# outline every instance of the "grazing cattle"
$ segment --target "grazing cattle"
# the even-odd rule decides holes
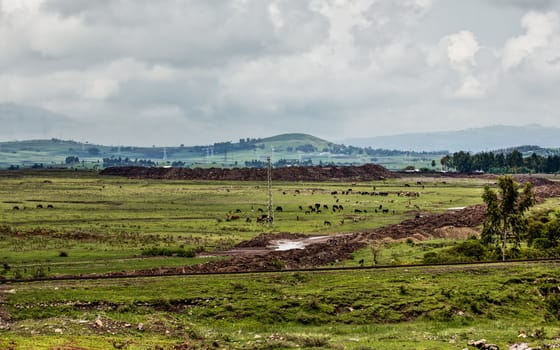
[[[332,190],[331,195],[336,195],[339,193],[337,191],[333,191]]]
[[[234,211],[237,213],[241,213],[242,212],[241,209],[239,209],[239,208]]]
[[[303,207],[301,205],[298,207],[301,212],[303,209]]]
[[[321,205],[320,203],[315,203],[315,205],[314,205],[316,210],[320,209]]]
[[[356,209],[355,208],[354,213],[362,213],[362,210],[358,209]]]
[[[311,213],[312,212],[308,210],[306,211],[305,212],[306,215]]]
[[[275,209],[276,212],[282,212],[283,210],[284,209],[280,206],[277,206]]]
[[[398,196],[414,197],[418,197],[421,195],[417,192],[401,192],[397,194],[399,195]]]
[[[384,213],[388,213],[389,211],[389,209],[383,209],[382,212]]]
[[[284,195],[286,195],[286,192],[284,191],[281,193]]]
[[[407,182],[406,184],[405,182],[404,187],[410,187],[410,186]]]
[[[55,207],[51,204],[49,204],[48,203],[47,208],[53,209]]]
[[[364,259],[360,259],[362,260],[358,260],[360,261],[358,262],[360,266],[363,266],[364,264]]]
[[[324,225],[329,226],[331,226],[331,222],[326,220],[324,221]]]
[[[383,209],[383,205],[381,204],[380,204],[378,209],[381,210]]]
[[[265,215],[258,216],[256,221],[258,222],[256,223],[269,223],[273,222],[273,218],[268,216],[267,214],[263,214]]]
[[[320,214],[321,212],[320,208],[319,210],[318,208],[316,211],[317,214]]]
[[[300,190],[296,189],[295,192],[296,194],[300,194]]]
[[[232,221],[240,219],[240,216],[235,215],[231,215],[227,217],[226,220],[227,221]]]
[[[36,207],[36,208],[41,209],[43,208],[42,204],[38,204]]]
[[[328,210],[329,209],[328,205],[324,204],[323,206],[323,210],[324,209]]]
[[[19,206],[15,206],[11,209],[16,210],[20,210]]]
[[[339,210],[344,210],[343,205],[339,204],[338,206]]]
[[[338,204],[337,206],[336,204],[332,206],[332,208],[333,212],[339,209]]]
[[[387,192],[379,192],[379,194],[378,192],[379,196],[387,196],[390,194]]]
[[[257,211],[262,213],[263,211],[263,209],[262,208],[258,208]]]
[[[250,223],[251,222],[251,218],[249,217],[247,217],[246,220],[247,223]]]

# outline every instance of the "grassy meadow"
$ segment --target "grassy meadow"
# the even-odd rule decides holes
[[[0,348],[43,349],[107,349],[114,348],[145,349],[172,348],[182,343],[188,349],[290,349],[294,348],[335,349],[464,349],[469,340],[487,339],[503,348],[510,343],[523,342],[536,346],[559,343],[559,296],[554,291],[560,282],[557,265],[528,266],[522,265],[504,267],[497,264],[491,267],[424,268],[357,270],[350,272],[331,272],[210,276],[192,276],[117,280],[48,282],[12,285],[4,293],[3,307],[13,316],[13,322],[8,330],[0,330]]]
[[[264,232],[286,232],[324,235],[343,232],[355,232],[397,223],[420,212],[435,212],[479,203],[482,187],[487,182],[480,180],[402,179],[362,183],[273,183],[273,208],[282,207],[282,212],[274,212],[274,224],[270,227],[255,221],[263,209],[266,213],[267,192],[266,183],[140,180],[101,177],[92,172],[8,172],[0,173],[0,263],[8,264],[11,268],[4,272],[4,277],[31,276],[38,273],[52,275],[115,271],[199,263],[200,258],[168,257],[146,257],[141,254],[143,250],[158,247],[210,252],[230,248],[241,241],[250,239]],[[359,192],[391,192],[387,197],[363,195]],[[400,191],[421,193],[419,197],[396,196]],[[305,213],[316,203],[321,204],[321,213]],[[342,211],[331,211],[334,204],[344,206]],[[390,211],[383,213],[379,206]],[[227,220],[236,215],[238,220]],[[351,189],[350,194],[340,194]]]
[[[101,177],[94,172],[66,171],[7,171],[0,174],[0,349],[293,349],[465,349],[469,340],[485,338],[503,348],[518,341],[537,346],[560,343],[560,310],[558,265],[552,264],[476,266],[355,270],[342,272],[274,273],[204,276],[188,276],[21,283],[1,283],[3,278],[22,278],[181,266],[208,261],[215,257],[147,256],[142,251],[154,247],[212,252],[227,248],[265,232],[287,232],[320,235],[361,231],[396,223],[420,213],[436,212],[481,203],[482,190],[488,179],[405,178],[361,183],[273,183],[273,207],[282,206],[282,212],[275,212],[272,227],[255,222],[260,209],[266,209],[266,183],[141,180]],[[380,253],[380,265],[421,262],[424,252],[455,244],[451,239],[442,239],[420,242],[387,242]],[[371,252],[366,249],[354,253],[354,259],[342,264],[356,267],[361,258],[371,263]],[[322,213],[304,213],[313,204],[321,204]],[[385,197],[359,194],[374,191],[391,193]],[[397,192],[419,192],[419,197],[396,196]],[[559,206],[557,198],[541,205],[548,207]],[[345,206],[343,211],[332,212],[333,204]],[[235,214],[239,220],[226,220]],[[390,212],[381,213],[380,206]]]

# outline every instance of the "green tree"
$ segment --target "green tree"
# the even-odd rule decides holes
[[[442,170],[447,170],[448,166],[450,166],[451,161],[451,157],[449,155],[445,155],[447,156],[442,157],[440,161],[441,167],[442,165]]]
[[[452,159],[453,164],[457,170],[458,171],[462,173],[468,173],[472,171],[472,158],[469,152],[460,151],[454,153]]]
[[[534,196],[531,183],[527,181],[521,194],[519,191],[519,185],[513,181],[511,176],[498,177],[498,183],[499,194],[488,186],[486,186],[482,197],[487,206],[486,220],[483,225],[483,229],[481,238],[484,243],[491,244],[501,245],[502,260],[505,260],[506,255],[507,241],[509,237],[513,238],[516,248],[519,244],[521,235],[527,229],[527,221],[523,215],[535,202]]]

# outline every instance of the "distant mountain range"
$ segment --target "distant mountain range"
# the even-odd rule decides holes
[[[505,126],[501,125],[468,129],[456,131],[424,133],[415,133],[386,136],[380,136],[368,138],[353,138],[342,140],[342,143],[359,147],[366,147],[401,150],[428,151],[440,151],[445,150],[452,152],[461,150],[473,152],[487,151],[510,148],[523,145],[535,145],[544,148],[560,148],[560,128],[548,127],[533,124],[525,126]]]

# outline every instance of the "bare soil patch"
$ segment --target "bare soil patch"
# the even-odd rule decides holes
[[[266,181],[267,177],[267,170],[255,168],[235,168],[231,169],[219,168],[202,169],[200,168],[156,168],[134,167],[109,167],[100,172],[101,175],[120,176],[137,179],[165,179],[198,180],[243,181]],[[396,177],[398,176],[380,165],[372,164],[367,164],[362,166],[320,166],[298,167],[286,167],[273,169],[273,177],[275,181],[364,181],[379,180]]]

